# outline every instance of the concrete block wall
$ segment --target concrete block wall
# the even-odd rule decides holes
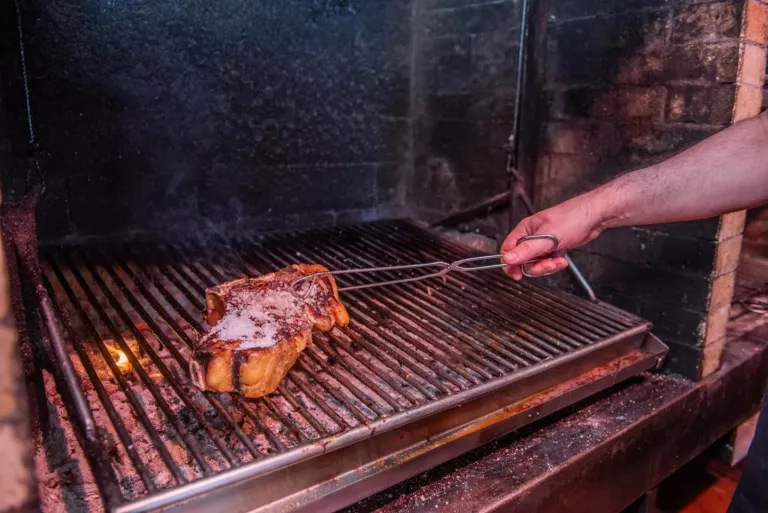
[[[538,206],[544,208],[589,189],[627,171],[647,166],[677,153],[738,120],[759,113],[758,93],[763,81],[766,47],[757,34],[765,34],[759,19],[766,4],[757,0],[685,1],[551,1],[546,68],[547,111],[543,151],[538,162],[535,187]],[[658,335],[671,346],[669,368],[698,379],[718,368],[742,237],[744,212],[703,221],[612,230],[572,255],[601,298],[653,321]]]
[[[457,210],[508,189],[508,181],[505,169],[506,158],[503,147],[512,130],[521,8],[521,2],[513,0],[415,0],[413,21],[414,57],[412,73],[413,168],[407,189],[407,203],[418,216],[428,218]]]
[[[411,0],[371,1],[308,1],[296,0],[193,2],[184,5],[151,3],[139,7],[118,3],[65,1],[55,4],[34,0],[22,3],[33,115],[48,187],[39,208],[40,237],[47,241],[138,232],[166,236],[223,231],[252,231],[371,219],[383,216],[390,206],[402,203],[401,181],[409,162],[410,40]],[[14,153],[5,159],[0,148],[0,176],[5,188],[24,183],[27,135],[13,2],[3,2],[0,13],[0,70],[13,97],[7,112],[11,128],[6,142]]]

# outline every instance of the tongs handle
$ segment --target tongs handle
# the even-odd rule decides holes
[[[500,259],[502,254],[486,255],[465,258],[449,263],[442,261],[438,261],[426,263],[352,269],[319,272],[299,278],[293,282],[294,287],[303,281],[325,275],[344,275],[421,269],[431,267],[438,269],[434,272],[418,276],[350,286],[337,289],[341,291],[349,291],[375,287],[420,281],[425,279],[444,276],[452,271],[469,272],[507,267],[509,265],[504,263],[470,266],[465,265],[475,262],[492,259]],[[536,234],[522,237],[517,241],[517,245],[527,240],[548,239],[552,241],[554,245],[551,251],[555,250],[560,243],[554,235],[548,234]],[[543,260],[548,257],[541,257],[529,260],[521,264],[522,274],[530,279],[538,277],[525,272],[525,265]]]
[[[471,257],[454,262],[446,272],[453,270],[468,272],[490,269],[501,268],[510,265],[505,263],[466,267],[464,264],[483,260],[501,258],[501,254],[498,255],[486,255],[475,257]],[[557,237],[551,234],[535,234],[524,236],[519,238],[516,244],[517,247],[522,243],[529,240],[535,240],[546,239],[553,242],[553,246],[549,253],[555,251],[560,243]],[[541,276],[533,275],[526,272],[525,265],[541,261],[551,257],[547,255],[528,260],[520,264],[522,274],[529,278],[537,278]]]
[[[338,288],[340,292],[404,283],[423,280],[429,278],[441,276],[449,272],[451,264],[441,261],[416,264],[409,264],[394,266],[388,266],[340,270],[319,272],[308,275],[298,279],[293,282],[293,287],[306,280],[322,276],[331,275],[345,275],[397,271],[409,270],[433,267],[441,269],[438,271],[418,276],[350,286]]]
[[[559,241],[557,237],[551,234],[535,234],[531,235],[527,235],[519,238],[516,243],[517,247],[523,242],[530,240],[536,240],[547,239],[553,241],[553,246],[547,255],[537,258],[529,260],[520,264],[521,272],[526,278],[538,278],[539,276],[528,274],[525,269],[525,265],[547,259],[552,252],[556,251],[559,245]]]

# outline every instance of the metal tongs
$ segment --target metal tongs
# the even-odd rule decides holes
[[[434,267],[439,270],[423,275],[344,287],[337,290],[341,291],[349,291],[419,281],[431,278],[444,276],[452,271],[469,272],[507,267],[510,264],[500,263],[481,265],[466,265],[481,261],[501,258],[502,254],[497,254],[464,258],[451,263],[440,261],[425,263],[378,267],[336,270],[321,272],[308,275],[293,281],[293,287],[306,280],[327,275],[347,275],[419,269]],[[554,243],[550,253],[558,248],[559,242],[555,236],[550,234],[535,234],[521,237],[517,242],[517,246],[526,240],[547,239]],[[526,273],[525,265],[537,262],[550,257],[542,257],[529,260],[521,264],[521,270],[523,275],[529,278],[539,277]],[[311,285],[306,294],[308,295],[312,288]]]

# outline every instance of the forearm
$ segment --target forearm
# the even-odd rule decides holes
[[[683,221],[716,216],[729,212],[768,203],[768,112],[758,117],[735,124],[684,152],[659,164],[627,174],[589,193],[596,205],[600,205],[600,222],[601,228]]]

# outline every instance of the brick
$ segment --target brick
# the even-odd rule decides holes
[[[641,127],[642,129],[631,135],[627,143],[628,148],[635,151],[640,155],[649,156],[681,151],[703,140],[717,132],[720,128],[707,127],[692,125],[671,125],[666,126]]]
[[[46,243],[52,242],[64,237],[72,232],[72,223],[69,215],[70,211],[69,202],[69,181],[65,178],[48,178],[46,186],[46,200],[40,203],[37,210],[37,221],[38,235],[41,242]]]
[[[551,156],[545,153],[540,153],[536,162],[535,175],[533,181],[534,192],[533,199],[535,203],[535,207],[540,210],[548,206],[545,202],[552,198],[547,198],[547,191],[552,190],[549,181],[550,166]]]
[[[760,113],[763,106],[765,95],[765,91],[760,87],[745,85],[741,85],[737,87],[736,99],[733,118],[734,122],[754,117]]]
[[[698,239],[682,238],[638,228],[621,228],[606,231],[594,241],[583,248],[587,251],[601,254],[621,261],[687,272],[704,276],[711,275],[718,248],[715,242]]]
[[[594,100],[593,93],[596,90],[592,88],[574,88],[561,91],[547,91],[546,96],[549,119],[558,121],[567,120],[574,118],[585,118],[589,117],[591,111],[591,107]]]
[[[743,37],[747,40],[759,44],[764,45],[768,43],[768,4],[761,0],[747,0],[745,20],[745,25]]]
[[[546,143],[545,150],[549,152],[558,153],[581,153],[588,152],[591,146],[592,137],[591,134],[591,128],[589,125],[566,123],[548,123],[546,129]]]
[[[490,61],[483,59],[473,59],[467,55],[457,55],[453,56],[444,56],[439,59],[434,71],[434,85],[432,92],[440,94],[472,93],[487,92],[504,92],[511,96],[515,86],[516,64],[512,61]]]
[[[221,180],[216,189],[208,192],[208,200],[204,206],[206,216],[236,222],[239,216],[252,218],[302,215],[337,210],[347,210],[373,208],[376,204],[376,188],[378,164],[359,164],[327,165],[307,165],[276,167],[254,167],[249,175],[242,176],[232,175],[228,180]],[[259,198],[259,201],[245,201],[236,204],[232,198]],[[212,176],[211,181],[217,179]]]
[[[725,337],[730,313],[730,305],[725,305],[717,310],[709,312],[706,321],[705,333],[703,341],[703,345],[706,346]]]
[[[648,118],[661,120],[663,115],[665,90],[659,87],[644,87],[642,88],[626,88],[614,90],[598,96],[592,110],[592,116],[599,119],[622,120],[632,120],[636,118]]]
[[[586,189],[590,187],[590,182],[586,179],[589,163],[585,162],[585,157],[581,155],[572,155],[552,154],[549,159],[549,166],[548,173],[546,177],[546,198],[555,202],[559,202],[574,196],[582,192]]]
[[[549,163],[548,172],[545,178],[559,183],[563,180],[568,180],[572,182],[576,182],[581,181],[580,176],[583,171],[583,163],[580,156],[563,155],[559,154],[554,154],[549,156]]]
[[[11,296],[9,278],[9,272],[13,272],[9,268],[6,262],[5,245],[0,241],[0,319],[5,319],[12,314],[11,303]]]
[[[664,88],[658,87],[622,87],[613,89],[579,88],[551,93],[551,108],[554,118],[561,119],[576,117],[622,121],[642,119],[655,120],[661,120],[663,113],[665,93]]]
[[[490,187],[492,181],[496,179],[507,179],[505,167],[505,153],[500,149],[494,152],[484,148],[470,146],[466,144],[457,143],[434,146],[430,149],[429,155],[430,159],[437,159],[442,162],[441,166],[448,166],[448,169],[443,171],[450,173],[450,177],[444,174],[446,181],[459,188],[464,183],[481,181],[487,179]]]
[[[479,57],[473,58],[472,77],[472,91],[509,91],[514,90],[516,83],[517,64],[515,60],[490,60]]]
[[[464,56],[470,59],[472,52],[472,36],[467,34],[460,34],[458,35],[449,35],[441,36],[437,35],[427,39],[422,43],[424,46],[421,50],[432,59],[449,56]]]
[[[696,276],[674,271],[622,262],[599,255],[585,253],[576,249],[571,256],[580,268],[586,279],[597,289],[603,288],[609,290],[633,294],[640,299],[692,310],[704,311],[709,302],[710,282],[706,277]]]
[[[639,12],[596,18],[590,18],[557,25],[552,28],[548,37],[547,68],[547,82],[562,84],[593,84],[618,83],[655,84],[662,69],[661,57],[665,41],[667,17],[663,12]]]
[[[736,236],[717,244],[717,252],[712,272],[713,276],[717,276],[735,271],[738,266],[742,243],[742,236]]]
[[[699,312],[664,304],[651,300],[640,299],[629,290],[622,292],[602,289],[599,295],[600,299],[618,307],[633,313],[653,323],[653,332],[663,340],[673,340],[679,343],[694,347],[701,345],[705,331],[707,316],[706,312]]]
[[[458,183],[460,197],[460,201],[457,208],[465,208],[491,196],[508,190],[509,186],[508,176],[504,175],[490,176],[471,177],[465,180],[463,179]]]
[[[512,32],[505,30],[504,31],[488,32],[472,35],[472,43],[471,45],[473,58],[477,58],[484,59],[491,62],[496,62],[500,61],[517,63],[517,59],[519,54],[519,29]]]
[[[741,60],[741,65],[738,76],[738,84],[750,85],[758,87],[762,87],[764,83],[764,79],[766,71],[766,62],[768,50],[764,47],[749,43],[745,43]]]
[[[401,168],[402,164],[382,164],[378,166],[376,177],[376,192],[377,206],[395,204],[403,204],[405,201],[405,192],[407,172]]]
[[[669,88],[666,109],[666,120],[679,123],[730,124],[735,100],[736,87],[732,85],[712,85],[710,86],[673,86]]]
[[[686,345],[667,340],[663,341],[669,348],[669,352],[665,362],[665,370],[679,374],[693,380],[700,380],[703,356],[699,349]]]
[[[486,121],[499,121],[511,123],[514,117],[514,91],[499,93],[477,93],[479,92],[439,95],[432,95],[429,99],[430,112],[433,118],[444,120]]]
[[[672,32],[672,41],[681,43],[697,40],[716,41],[729,38],[738,38],[740,33],[742,4],[730,1],[721,2],[694,4],[687,3],[674,10]]]
[[[3,511],[12,511],[16,508],[20,508],[33,498],[29,495],[33,487],[31,471],[27,466],[27,448],[22,438],[14,427],[10,425],[0,425],[0,445],[3,449],[3,463],[0,467],[0,496],[2,500]]]
[[[706,240],[717,240],[717,235],[720,225],[720,217],[714,217],[707,219],[657,225],[649,225],[643,228],[664,233],[671,235],[701,239]]]
[[[482,0],[422,0],[422,6],[424,10],[445,9],[466,7],[481,3]]]
[[[497,124],[493,123],[449,120],[441,120],[436,122],[430,135],[430,143],[433,148],[457,147],[480,148],[490,149],[494,149],[501,156],[501,152],[512,130],[511,124]]]
[[[473,62],[470,54],[456,53],[437,57],[433,68],[430,69],[430,73],[433,77],[430,85],[429,92],[440,94],[446,94],[464,92],[468,91],[474,78],[473,73]]]
[[[665,59],[663,68],[662,79],[667,82],[682,81],[697,81],[707,83],[736,83],[739,55],[739,42],[712,44],[701,42],[695,42],[684,45],[675,45],[670,48]]]
[[[627,84],[658,84],[661,80],[664,70],[664,51],[658,46],[645,49],[642,53],[632,56],[625,61],[626,65],[620,67],[616,74],[615,82]]]
[[[425,12],[422,17],[426,32],[429,35],[475,34],[487,32],[504,32],[520,25],[520,2],[500,2],[494,3],[477,4]]]
[[[730,304],[733,296],[733,292],[735,284],[735,280],[736,272],[726,274],[722,275],[712,280],[707,310],[711,312],[719,309]]]
[[[616,125],[611,123],[587,123],[579,121],[569,121],[567,122],[552,122],[547,124],[546,128],[545,151],[556,153],[575,153],[589,155],[615,155],[622,147],[622,142]]]
[[[702,379],[717,371],[720,365],[722,353],[727,339],[725,336],[720,339],[704,347],[700,369],[699,378]]]
[[[18,408],[17,395],[18,387],[18,383],[21,377],[20,361],[17,352],[17,336],[14,329],[7,327],[0,327],[0,420],[15,414]]]
[[[744,227],[746,215],[746,211],[742,210],[725,214],[720,217],[720,222],[717,234],[717,241],[723,241],[742,234]]]

